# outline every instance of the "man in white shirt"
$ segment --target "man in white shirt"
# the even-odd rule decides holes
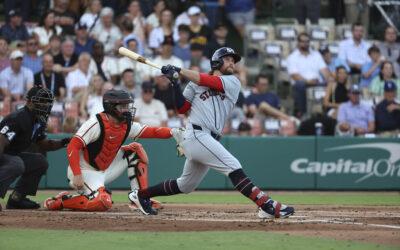
[[[347,62],[351,69],[351,74],[360,74],[362,65],[370,61],[368,54],[368,50],[371,45],[363,39],[364,31],[364,27],[359,23],[354,23],[352,26],[352,38],[347,39],[339,43],[339,52],[338,57],[343,60]]]
[[[183,61],[177,57],[173,55],[173,49],[174,43],[172,38],[170,37],[166,37],[161,45],[161,52],[159,56],[158,56],[154,59],[154,63],[158,65],[166,65],[170,64],[180,68],[183,67]],[[153,68],[152,67],[151,75],[152,77],[156,76],[161,75],[161,71],[159,69]]]
[[[142,91],[141,98],[136,99],[134,103],[136,108],[137,108],[135,116],[135,121],[136,121],[144,125],[153,126],[166,126],[168,117],[166,107],[161,101],[154,99],[154,87],[152,82],[143,82],[142,87]]]
[[[3,97],[10,98],[16,101],[22,100],[22,98],[25,92],[32,88],[34,80],[33,79],[33,74],[31,70],[27,68],[22,66],[23,58],[23,54],[20,50],[16,50],[11,53],[10,58],[11,63],[9,67],[5,68],[0,74],[0,93]]]
[[[69,99],[73,98],[75,100],[79,100],[81,96],[82,98],[83,90],[85,90],[89,85],[90,80],[92,76],[92,75],[89,70],[89,66],[91,59],[91,55],[85,52],[80,54],[78,61],[78,68],[75,70],[69,73],[66,78],[67,98]]]
[[[287,64],[288,72],[292,80],[294,93],[295,111],[295,116],[300,117],[307,111],[306,102],[306,88],[328,83],[331,78],[328,68],[320,53],[311,49],[310,48],[310,36],[306,33],[300,33],[297,39],[298,43],[297,48],[291,53],[287,59]],[[321,76],[322,73],[323,79]]]

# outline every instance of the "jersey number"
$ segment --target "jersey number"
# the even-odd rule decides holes
[[[9,131],[9,128],[8,126],[5,126],[1,129],[0,134],[6,135],[5,136],[9,139],[7,140],[12,141],[13,137],[14,139],[15,133],[15,132],[10,131],[11,132],[6,132]]]

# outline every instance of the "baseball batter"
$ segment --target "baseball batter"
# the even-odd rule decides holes
[[[237,190],[257,204],[259,208],[258,217],[263,218],[271,218],[288,217],[294,213],[294,208],[273,200],[252,183],[249,177],[245,174],[239,161],[229,152],[224,147],[219,141],[225,122],[237,101],[241,86],[239,79],[234,75],[235,64],[242,59],[232,48],[223,47],[215,51],[211,59],[211,65],[212,71],[208,74],[180,68],[170,65],[162,67],[162,73],[170,79],[174,87],[177,107],[180,114],[190,111],[189,118],[183,138],[179,140],[187,159],[181,177],[175,180],[167,180],[155,186],[140,190],[131,192],[128,197],[139,207],[144,214],[149,214],[150,208],[143,200],[156,196],[161,196],[192,192],[200,183],[210,168],[212,168],[229,177],[234,186]],[[176,77],[178,74],[191,81],[182,93]]]

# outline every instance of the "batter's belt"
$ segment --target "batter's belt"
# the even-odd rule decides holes
[[[219,141],[221,139],[221,135],[219,135],[211,131],[210,130],[210,134],[215,140]],[[203,131],[202,127],[198,125],[194,124],[192,124],[192,126],[194,130],[198,130]]]

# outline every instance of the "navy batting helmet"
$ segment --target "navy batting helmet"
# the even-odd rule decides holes
[[[223,57],[228,56],[232,56],[234,59],[235,63],[239,62],[241,60],[241,56],[236,53],[232,48],[227,47],[224,47],[217,49],[212,56],[211,61],[210,59],[211,68],[214,70],[218,70],[223,64]]]

